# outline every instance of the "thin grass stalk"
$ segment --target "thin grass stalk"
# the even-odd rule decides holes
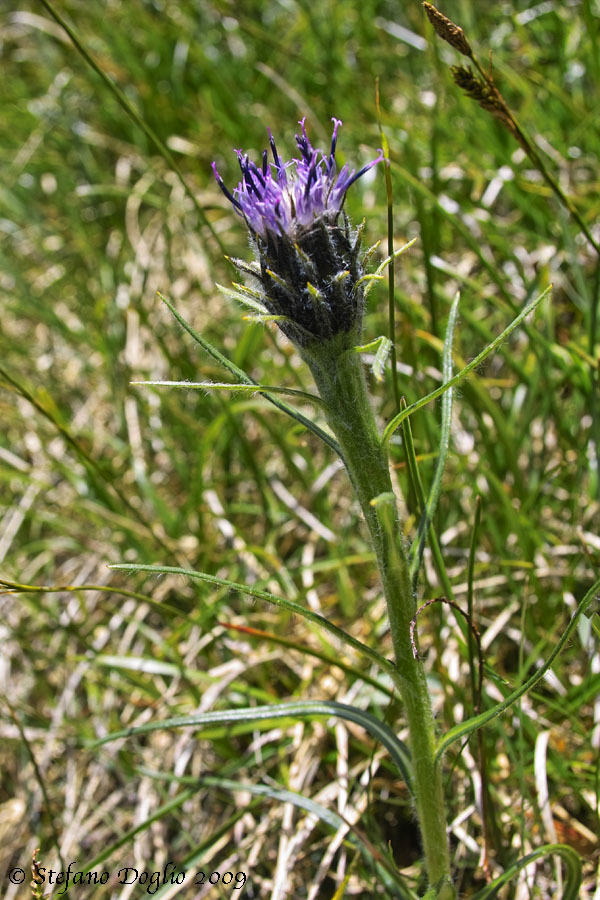
[[[398,381],[397,358],[395,339],[395,270],[394,247],[394,221],[393,194],[390,168],[391,164],[388,141],[382,126],[381,120],[379,90],[379,80],[377,80],[376,89],[376,103],[379,127],[385,159],[385,175],[387,210],[388,242],[387,243],[390,262],[388,269],[388,308],[389,338],[391,342],[390,354],[395,411],[397,414],[400,410],[400,393]]]

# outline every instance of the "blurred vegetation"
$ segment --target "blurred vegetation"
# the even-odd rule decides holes
[[[328,448],[260,398],[131,386],[140,380],[223,380],[227,375],[189,339],[156,295],[162,291],[189,323],[259,382],[311,390],[308,373],[276,329],[250,323],[214,289],[236,276],[223,255],[248,257],[245,231],[213,181],[211,160],[231,187],[237,182],[235,147],[258,159],[271,127],[283,157],[292,155],[297,121],[304,116],[315,146],[327,146],[332,115],[342,119],[339,158],[358,168],[381,146],[374,98],[379,78],[382,124],[391,148],[395,243],[420,238],[396,269],[397,348],[403,393],[409,405],[439,384],[445,321],[455,290],[462,292],[455,360],[457,368],[474,356],[536,295],[553,282],[551,298],[462,389],[456,401],[449,459],[435,527],[446,564],[441,577],[428,549],[420,589],[423,601],[448,591],[466,607],[469,553],[477,495],[482,503],[472,587],[485,658],[484,707],[499,701],[546,659],[599,569],[598,261],[594,251],[509,133],[454,86],[448,66],[461,61],[456,51],[436,40],[418,2],[213,2],[206,0],[57,0],[55,8],[177,161],[189,193],[150,138],[128,115],[41,3],[5,0],[0,13],[3,103],[0,118],[0,182],[1,577],[42,590],[7,589],[2,596],[2,678],[6,691],[0,721],[3,896],[18,897],[3,868],[27,863],[36,845],[42,862],[92,861],[109,848],[104,868],[160,869],[171,858],[183,867],[247,872],[246,897],[333,897],[355,854],[347,835],[278,800],[203,782],[203,775],[297,791],[357,824],[350,836],[372,849],[352,867],[346,896],[406,896],[398,886],[383,885],[378,855],[389,858],[412,887],[420,885],[419,854],[407,791],[388,758],[362,729],[321,719],[279,723],[266,731],[235,726],[165,731],[90,752],[84,744],[111,731],[195,711],[308,698],[353,702],[394,724],[403,720],[381,675],[304,621],[228,591],[170,576],[158,580],[107,569],[114,562],[176,564],[265,588],[314,609],[387,655],[392,654],[371,554],[347,480]],[[584,856],[584,897],[596,896],[600,719],[598,637],[587,619],[543,686],[483,732],[487,826],[482,828],[477,740],[445,759],[454,863],[464,897],[485,883],[483,844],[493,874],[544,842],[564,841]],[[504,96],[561,187],[599,241],[599,3],[449,2],[442,10],[462,26],[483,62],[489,57]],[[467,649],[450,608],[437,603],[419,621],[441,731],[473,712]],[[355,223],[366,217],[367,244],[387,238],[387,210],[383,172],[353,187],[346,208]],[[430,483],[439,440],[439,406],[433,403],[410,419],[422,481]],[[504,890],[507,897],[557,897],[557,863],[548,859]],[[407,537],[415,533],[419,513],[399,437],[393,448],[398,487],[405,501]],[[364,340],[387,333],[387,297],[382,286],[371,293]],[[389,372],[384,384],[373,381],[374,404],[382,424],[396,412]],[[231,626],[251,626],[269,635],[237,632]],[[110,883],[95,896],[122,896]]]

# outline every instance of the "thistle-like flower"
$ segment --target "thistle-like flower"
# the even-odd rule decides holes
[[[268,313],[275,316],[282,331],[304,351],[316,343],[346,334],[348,347],[360,336],[364,306],[363,264],[360,255],[360,229],[353,233],[343,209],[346,194],[351,185],[367,171],[383,159],[383,153],[358,171],[350,170],[345,164],[338,173],[335,158],[338,129],[342,123],[335,118],[329,155],[313,148],[307,135],[304,119],[299,123],[303,132],[295,137],[301,157],[282,163],[270,131],[269,140],[273,161],[269,163],[267,150],[263,151],[262,166],[258,166],[241,151],[236,151],[243,178],[231,194],[213,163],[213,170],[218,184],[239,215],[245,220],[257,258],[253,265],[234,260],[238,268],[259,281],[260,299]]]

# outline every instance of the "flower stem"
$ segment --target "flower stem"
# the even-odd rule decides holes
[[[366,382],[359,355],[349,348],[346,334],[343,348],[336,339],[304,353],[321,396],[326,403],[328,424],[336,436],[369,529],[375,550],[387,605],[398,676],[396,682],[404,703],[412,755],[417,814],[420,827],[429,883],[440,900],[456,896],[451,883],[443,788],[440,767],[435,763],[436,745],[434,721],[425,672],[421,660],[414,656],[410,636],[410,623],[416,612],[416,600],[411,587],[408,565],[386,451],[381,441],[369,399]]]

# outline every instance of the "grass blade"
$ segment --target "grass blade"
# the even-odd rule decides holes
[[[258,797],[266,797],[284,803],[288,803],[316,817],[337,831],[345,826],[350,829],[356,845],[368,864],[375,864],[383,868],[382,876],[392,876],[395,884],[405,889],[400,896],[417,900],[411,892],[405,893],[407,890],[396,867],[373,845],[366,835],[352,825],[341,815],[327,808],[317,801],[276,785],[243,783],[220,777],[208,775],[194,780],[198,785],[219,788],[230,792],[245,791]],[[170,781],[170,777],[158,772],[142,769],[143,774],[161,780],[165,778]],[[188,778],[178,779],[187,783]],[[155,895],[160,899],[161,891]]]
[[[436,757],[439,761],[447,749],[455,742],[477,730],[507,710],[525,694],[533,688],[546,674],[572,635],[580,618],[586,611],[597,597],[600,586],[600,579],[598,579],[589,590],[577,608],[559,641],[543,666],[530,678],[500,703],[480,714],[469,719],[450,729],[440,741]]]
[[[365,682],[388,696],[392,700],[396,699],[393,691],[373,677],[342,661],[339,657],[335,657],[293,640],[275,634],[251,627],[223,622],[218,622],[224,628],[287,648],[320,660],[328,665],[335,666],[348,674]]]
[[[565,864],[566,872],[566,881],[561,900],[578,900],[582,874],[582,870],[580,857],[572,847],[562,844],[550,844],[537,849],[514,863],[492,882],[473,896],[472,900],[491,900],[496,897],[501,887],[514,877],[522,869],[534,861],[554,854],[559,855]]]
[[[106,73],[91,55],[75,31],[47,0],[40,0],[52,18],[65,30],[76,49],[91,68],[95,71],[126,113],[145,134],[177,176],[187,194],[190,198],[203,224],[210,232],[220,249],[224,252],[222,244],[183,174],[181,169],[170,151],[156,133],[130,102],[123,91]]]
[[[404,409],[389,422],[384,431],[382,441],[387,442],[400,425],[404,419],[457,385],[475,369],[492,353],[497,349],[500,345],[538,305],[553,290],[550,284],[540,295],[528,304],[498,336],[465,367],[446,383],[441,385],[429,394]]]
[[[376,104],[378,124],[382,142],[385,164],[385,175],[387,206],[388,243],[388,255],[391,259],[388,274],[388,305],[389,339],[391,343],[391,360],[393,392],[396,412],[400,412],[400,394],[398,382],[397,359],[395,341],[395,262],[393,258],[394,246],[393,233],[394,235],[393,195],[390,168],[389,145],[382,124],[379,97],[379,79],[377,79],[376,88]]]

